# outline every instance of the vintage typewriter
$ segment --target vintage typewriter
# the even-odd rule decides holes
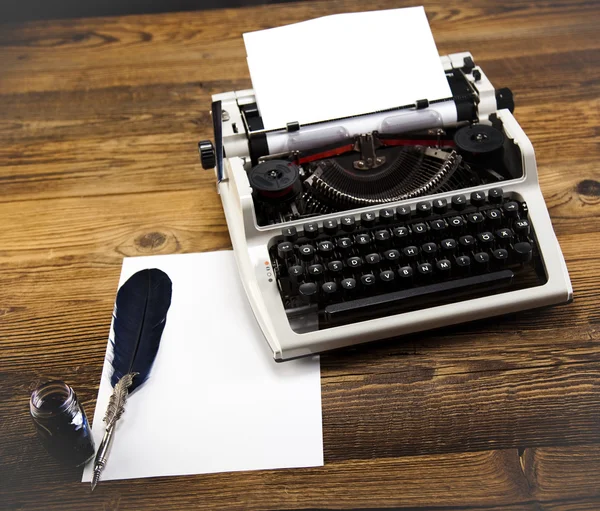
[[[360,343],[572,300],[570,278],[539,187],[534,152],[531,143],[512,115],[514,106],[510,89],[495,89],[468,52],[440,57],[453,98],[434,102],[424,100],[403,108],[304,126],[292,124],[281,130],[264,130],[253,89],[213,95],[214,140],[198,143],[203,168],[216,170],[218,186],[241,278],[254,313],[276,360],[285,360]]]

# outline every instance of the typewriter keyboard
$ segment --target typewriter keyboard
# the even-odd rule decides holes
[[[270,242],[270,255],[287,315],[293,328],[298,322],[292,319],[316,314],[320,329],[543,284],[546,277],[536,248],[534,232],[528,218],[526,204],[513,197],[505,195],[500,187],[487,192],[474,192],[470,196],[458,194],[450,198],[419,202],[416,206],[385,207],[358,215],[341,213],[338,219],[307,221],[300,230],[289,226]]]

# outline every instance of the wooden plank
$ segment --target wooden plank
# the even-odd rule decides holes
[[[37,149],[32,143],[47,143],[73,141],[84,139],[106,139],[115,138],[115,133],[120,133],[124,136],[159,135],[189,132],[199,136],[207,136],[212,129],[212,122],[209,113],[212,94],[249,87],[249,81],[208,81],[204,83],[165,84],[115,87],[103,87],[99,84],[95,89],[72,91],[51,91],[17,94],[1,94],[2,88],[0,83],[0,99],[3,105],[0,115],[0,133],[6,142],[28,144],[30,150]],[[4,146],[2,156],[14,157],[19,154],[16,150],[8,152]]]
[[[197,143],[201,135],[193,129],[186,133],[174,133],[129,135],[119,136],[82,138],[76,142],[43,142],[38,144],[30,142],[5,146],[5,161],[9,162],[0,181],[2,188],[0,202],[12,202],[18,200],[121,194],[145,193],[150,191],[205,190],[216,195],[214,172],[205,172],[199,164]]]
[[[542,501],[560,500],[566,497],[565,488],[569,487],[569,496],[575,496],[581,498],[599,497],[600,481],[600,445],[584,445],[566,449],[554,447],[538,448],[528,448],[521,451],[520,456],[521,467],[535,498]],[[600,426],[600,412],[598,408],[595,411],[596,427]]]
[[[585,498],[572,501],[568,501],[544,502],[544,509],[550,511],[594,511],[600,508],[600,497],[593,497],[589,498]]]
[[[227,248],[231,247],[219,198],[214,189],[214,178],[204,173],[199,188],[191,191],[91,197],[84,201],[74,198],[18,203],[5,203],[0,206],[0,216],[4,219],[5,229],[0,235],[0,261],[15,257],[22,261],[42,255],[47,258],[84,254],[93,259],[96,255],[110,255],[115,258],[153,253],[191,252]],[[22,233],[28,233],[24,239]]]
[[[352,375],[323,380],[323,427],[327,461],[364,458],[423,454],[435,452],[458,452],[523,445],[556,445],[600,441],[597,411],[600,399],[596,382],[599,370],[597,362],[577,364],[564,364],[551,368],[534,368],[495,372],[491,371],[439,374],[433,369],[413,368],[399,361],[406,371],[402,373]]]
[[[406,509],[425,506],[429,509],[448,510],[454,509],[471,510],[483,509],[536,511],[540,509],[563,510],[593,509],[599,498],[597,475],[582,478],[568,469],[574,466],[571,459],[585,457],[590,467],[597,467],[598,446],[543,449],[536,449],[536,470],[541,473],[558,471],[563,477],[560,495],[553,495],[546,478],[532,477],[523,469],[518,449],[444,455],[408,457],[379,460],[332,463],[320,468],[221,474],[104,482],[91,495],[87,486],[77,482],[79,470],[68,471],[60,470],[37,449],[33,437],[27,442],[29,472],[34,476],[25,482],[13,471],[4,482],[13,485],[14,490],[5,503],[9,508],[46,509],[57,506],[63,511],[94,509],[133,509],[174,510],[192,507],[206,509],[322,509],[326,502],[330,503],[327,507],[373,508],[376,502],[378,508]],[[47,482],[51,477],[53,481],[51,493]]]
[[[164,83],[166,77],[178,83],[205,79],[210,76],[219,80],[248,77],[241,34],[245,32],[298,21],[327,14],[361,10],[364,6],[354,1],[348,0],[329,5],[322,3],[284,5],[278,7],[276,20],[267,6],[249,9],[187,13],[184,25],[177,14],[31,23],[4,31],[1,42],[6,60],[2,81],[5,91],[25,91],[87,89],[100,81],[106,86]],[[538,6],[524,2],[517,3],[510,9],[474,1],[463,2],[459,9],[438,1],[426,5],[433,31],[442,52],[465,50],[465,34],[478,45],[477,54],[485,59],[488,47],[500,58],[495,48],[498,40],[512,40],[512,54],[503,53],[503,59],[524,53],[539,54],[540,46],[530,44],[536,37],[554,35],[556,40],[565,41],[565,27],[569,27],[569,35],[587,33],[592,41],[596,28],[593,16],[599,12],[593,2],[548,6]],[[398,3],[390,0],[374,2],[368,6],[373,9],[393,8],[411,4],[406,1]],[[37,79],[24,83],[21,79],[23,71],[36,73]],[[69,59],[60,59],[61,50],[68,51]]]

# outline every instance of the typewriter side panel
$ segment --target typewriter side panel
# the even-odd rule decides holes
[[[571,302],[573,291],[567,267],[558,240],[554,231],[548,210],[539,185],[535,154],[532,144],[512,114],[507,110],[502,110],[497,113],[504,126],[505,134],[517,142],[521,150],[524,173],[523,181],[515,183],[514,190],[522,194],[524,199],[528,206],[531,219],[536,231],[537,242],[544,265],[548,281],[541,289],[546,293],[557,296],[555,303]]]
[[[243,160],[239,158],[230,158],[225,161],[225,177],[218,185],[237,264],[243,286],[256,319],[276,359],[282,358],[282,352],[278,332],[273,319],[280,315],[286,316],[280,301],[268,305],[269,288],[277,287],[271,269],[268,264],[268,252],[265,245],[256,239],[255,219],[252,204],[251,190],[243,166]]]

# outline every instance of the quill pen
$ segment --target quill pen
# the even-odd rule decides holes
[[[104,418],[106,425],[105,433],[95,458],[91,487],[93,491],[98,482],[107,460],[117,422],[124,412],[124,406],[129,395],[147,380],[159,348],[161,338],[165,325],[167,313],[171,303],[172,283],[167,274],[158,269],[145,269],[134,274],[122,285],[117,294],[113,315],[112,362],[111,386],[113,390]]]

